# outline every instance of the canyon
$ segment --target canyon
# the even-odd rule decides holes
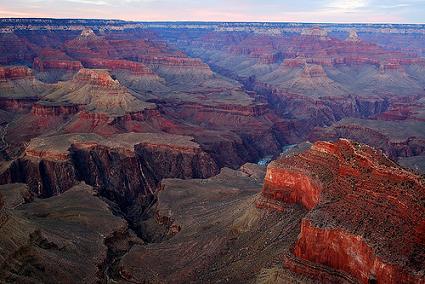
[[[424,185],[425,161],[425,25],[264,23],[129,22],[108,20],[0,19],[0,282],[15,283],[425,283],[425,189]]]

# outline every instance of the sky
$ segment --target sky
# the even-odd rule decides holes
[[[90,18],[113,19],[144,21],[254,21],[277,22],[320,22],[351,23],[355,22],[366,23],[425,23],[425,0],[289,0],[158,0],[0,0],[0,17],[40,17],[63,18]]]

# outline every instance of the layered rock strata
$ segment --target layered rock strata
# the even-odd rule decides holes
[[[124,203],[136,200],[139,195],[150,195],[155,192],[158,181],[166,177],[191,178],[204,178],[215,174],[219,170],[210,156],[201,150],[198,144],[191,141],[191,137],[159,133],[128,133],[126,134],[119,134],[106,139],[94,134],[72,134],[33,139],[22,157],[14,161],[10,165],[1,175],[2,183],[25,182],[37,196],[46,197],[57,195],[67,190],[74,184],[81,180],[95,187],[118,202]]]
[[[268,167],[262,194],[264,198],[272,200],[270,208],[274,208],[274,201],[281,201],[285,203],[297,203],[309,210],[301,225],[301,231],[293,252],[297,258],[329,267],[334,270],[341,271],[357,279],[362,283],[373,281],[380,283],[425,283],[424,268],[424,251],[425,211],[422,203],[425,193],[425,187],[420,177],[399,167],[379,152],[370,147],[345,140],[340,140],[334,143],[326,142],[316,142],[306,152],[281,158],[271,163]],[[287,257],[287,266],[292,267],[298,272],[303,272],[318,277],[322,271],[309,269],[305,266],[296,265]],[[267,207],[268,202],[263,200],[259,207]]]

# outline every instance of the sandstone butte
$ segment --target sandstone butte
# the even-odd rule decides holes
[[[361,283],[425,283],[425,187],[423,178],[403,169],[389,159],[380,152],[368,146],[342,139],[335,142],[316,142],[307,150],[298,154],[283,156],[271,163],[268,167],[262,192],[262,198],[257,201],[257,207],[266,207],[285,212],[281,203],[297,203],[309,210],[301,223],[301,231],[292,253],[284,257],[284,266],[298,273],[303,273],[322,281],[332,279],[328,274],[344,275],[344,279],[355,279]]]

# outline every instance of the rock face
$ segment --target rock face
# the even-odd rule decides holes
[[[200,149],[199,145],[191,141],[191,137],[158,133],[130,133],[116,135],[106,139],[94,134],[72,134],[33,139],[27,148],[23,157],[16,160],[1,175],[2,183],[22,182],[27,183],[31,191],[42,198],[57,195],[67,190],[79,181],[83,181],[95,187],[121,204],[130,203],[140,195],[151,195],[156,191],[158,182],[163,178],[169,177],[184,178],[204,178],[214,175],[218,170],[216,163],[204,152]]]
[[[28,99],[33,100],[41,96],[44,92],[49,90],[52,87],[48,85],[41,82],[35,78],[31,69],[25,66],[9,66],[1,67],[0,65],[0,98],[5,101],[10,101],[10,105],[14,103],[13,101],[17,99]]]
[[[31,109],[32,114],[36,116],[48,117],[50,116],[71,115],[75,114],[79,112],[79,107],[78,105],[59,103],[54,103],[46,101],[39,101],[33,105]]]
[[[125,70],[130,72],[135,75],[144,76],[151,76],[155,77],[156,76],[148,67],[141,63],[126,60],[108,59],[84,58],[83,63],[86,67],[91,68],[97,68],[113,70]]]
[[[299,273],[306,273],[317,278],[323,273],[318,269],[311,269],[315,264],[326,266],[345,273],[363,283],[374,280],[378,283],[425,283],[424,266],[424,251],[425,211],[421,203],[425,194],[424,180],[418,176],[401,168],[373,148],[345,140],[340,140],[334,143],[326,142],[317,142],[304,152],[276,160],[268,166],[262,194],[265,199],[287,203],[298,203],[310,211],[301,222],[301,232],[292,253],[299,259],[313,264],[308,268],[287,257],[284,264]],[[260,207],[267,207],[268,201],[259,203]],[[270,202],[270,207],[274,209],[274,203]]]
[[[45,82],[54,83],[60,81],[68,80],[79,70],[83,68],[83,66],[81,62],[69,56],[61,49],[49,48],[45,47],[38,52],[38,56],[34,58],[32,66],[35,71],[37,78]]]
[[[7,80],[9,79],[12,80],[27,78],[31,78],[33,76],[32,73],[31,69],[28,68],[23,66],[13,66],[11,67],[0,67],[0,81]]]
[[[78,70],[83,68],[81,62],[77,61],[72,61],[52,60],[43,60],[37,57],[36,59],[35,57],[33,64],[33,68],[39,71],[45,71],[51,69],[57,69],[71,71],[78,71]]]
[[[108,72],[107,72],[103,70],[83,69],[77,73],[74,79],[76,82],[89,83],[95,86],[104,87],[112,87],[118,85],[118,82],[113,79]]]

